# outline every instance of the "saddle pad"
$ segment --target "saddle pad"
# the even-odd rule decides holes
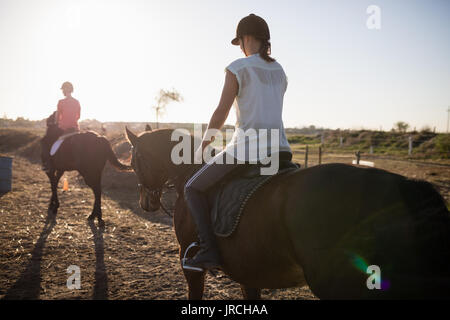
[[[216,236],[223,237],[228,237],[233,233],[238,225],[241,216],[244,211],[246,204],[255,191],[275,177],[299,169],[295,167],[280,169],[276,175],[259,175],[260,170],[257,166],[256,168],[245,169],[245,172],[238,175],[234,175],[212,190],[209,195],[211,207],[211,222]]]
[[[74,132],[70,133],[63,135],[60,137],[58,139],[52,146],[50,151],[50,155],[53,156],[58,150],[61,145],[64,141],[66,139],[69,137],[79,133],[80,132]]]

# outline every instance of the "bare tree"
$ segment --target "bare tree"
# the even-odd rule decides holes
[[[153,108],[154,110],[155,108],[156,116],[156,125],[158,129],[159,127],[159,117],[163,114],[164,114],[166,107],[171,101],[180,102],[184,99],[183,98],[180,93],[175,90],[176,89],[168,90],[161,89],[158,95],[155,99],[157,103]]]
[[[394,130],[405,133],[410,126],[408,123],[401,121],[399,121],[394,124]]]

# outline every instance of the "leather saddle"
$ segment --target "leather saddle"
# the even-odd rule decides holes
[[[239,166],[228,175],[208,192],[208,197],[211,210],[211,222],[215,235],[221,237],[228,237],[233,233],[238,225],[246,204],[255,192],[262,186],[270,182],[274,177],[278,177],[294,170],[299,170],[300,165],[284,159],[280,158],[279,169],[277,173],[273,175],[262,175],[260,170],[263,165],[259,164],[244,164]]]
[[[57,139],[52,145],[51,149],[50,150],[50,156],[54,156],[59,149],[63,142],[67,139],[71,137],[80,133],[79,131],[76,131],[65,134],[64,134]]]

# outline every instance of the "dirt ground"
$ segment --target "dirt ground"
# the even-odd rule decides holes
[[[137,192],[125,191],[121,182],[133,180],[132,173],[115,173],[110,167],[105,170],[102,208],[106,227],[103,233],[98,228],[89,226],[86,219],[92,209],[93,197],[91,190],[78,178],[75,172],[68,173],[61,179],[59,191],[61,205],[57,214],[56,223],[47,217],[47,206],[51,194],[48,179],[38,164],[34,164],[25,159],[16,157],[13,164],[13,191],[0,197],[1,224],[0,229],[0,298],[5,299],[187,299],[187,286],[178,260],[178,247],[170,218],[161,213],[147,213],[138,207]],[[240,286],[220,272],[215,278],[208,273],[206,281],[205,299],[241,299]],[[264,299],[315,299],[307,287],[278,290],[263,290]],[[81,268],[81,289],[67,290],[66,283],[69,275],[65,270],[73,264]],[[69,181],[69,192],[62,192],[62,182],[65,176]],[[111,176],[118,178],[115,182],[111,181]]]
[[[105,170],[103,182],[104,189],[102,207],[106,228],[102,231],[87,223],[86,219],[92,209],[93,201],[92,192],[74,172],[66,173],[61,180],[59,190],[61,206],[55,221],[47,217],[47,206],[51,194],[48,180],[38,164],[21,157],[15,157],[13,164],[13,191],[0,197],[0,298],[5,299],[187,299],[187,286],[178,261],[178,248],[171,219],[160,212],[148,213],[139,208],[134,173],[117,173],[108,166]],[[450,167],[418,163],[414,164],[391,160],[375,159],[376,166],[411,177],[425,179],[434,183],[446,199],[450,200]],[[208,274],[206,281],[205,299],[241,299],[239,285],[220,273],[215,277]],[[307,287],[275,290],[263,290],[263,299],[317,299]],[[65,284],[69,276],[66,270],[72,264],[81,268],[81,289],[68,289]],[[327,155],[323,162],[351,162],[351,157],[343,155]],[[167,206],[171,207],[174,194],[167,194],[164,199]],[[65,177],[69,183],[69,191],[62,192],[62,182]]]

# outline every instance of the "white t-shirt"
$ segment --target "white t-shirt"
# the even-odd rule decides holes
[[[277,62],[268,62],[261,58],[258,53],[247,57],[238,59],[225,68],[235,75],[239,84],[239,91],[234,103],[236,114],[235,131],[231,140],[223,150],[235,158],[242,161],[253,161],[262,160],[272,153],[280,151],[291,151],[286,137],[282,118],[283,100],[287,85],[287,78],[281,65]]]

